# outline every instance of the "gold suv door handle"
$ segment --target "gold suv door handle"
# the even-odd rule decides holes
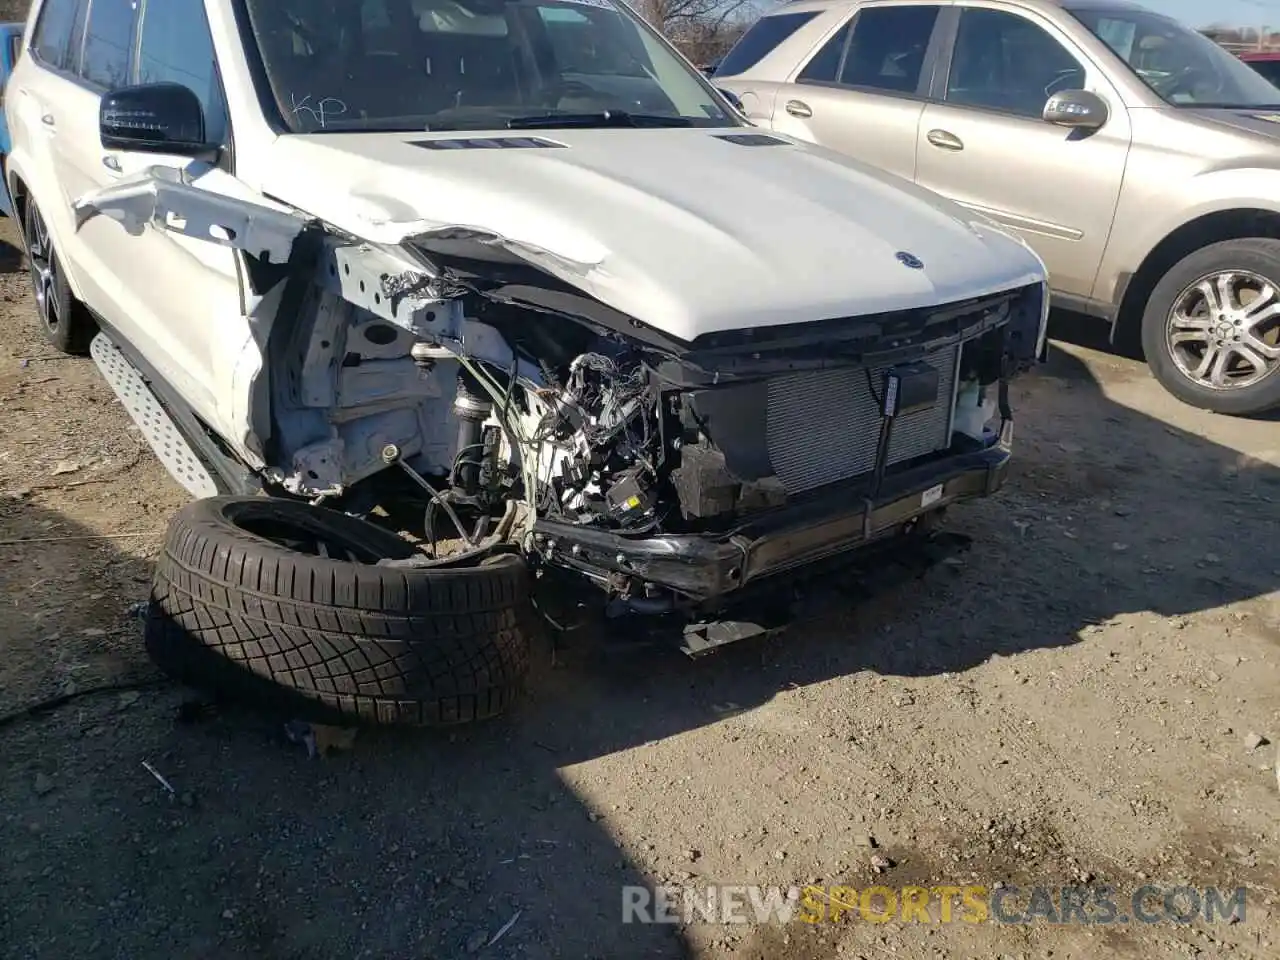
[[[956,151],[965,149],[963,143],[959,138],[947,131],[939,129],[933,129],[928,132],[926,136],[929,143],[941,149]]]
[[[812,111],[810,107],[802,101],[796,100],[790,100],[786,102],[784,109],[791,115],[800,118],[808,118],[812,116]]]

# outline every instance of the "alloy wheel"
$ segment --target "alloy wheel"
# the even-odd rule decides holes
[[[1235,390],[1251,386],[1280,370],[1280,288],[1270,280],[1248,270],[1218,271],[1202,277],[1187,286],[1176,298],[1167,318],[1166,343],[1171,357],[1182,375],[1199,386],[1218,391]]]
[[[38,313],[41,321],[49,331],[57,331],[63,320],[58,293],[58,262],[49,238],[47,226],[37,208],[31,207],[28,212],[27,249],[29,266]]]

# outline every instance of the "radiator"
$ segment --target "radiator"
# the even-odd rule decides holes
[[[871,392],[872,386],[878,396],[883,387],[883,374],[892,364],[870,367],[870,385],[865,367],[845,368],[789,374],[769,379],[766,419],[767,450],[775,471],[788,493],[794,494],[865,474],[874,469],[881,422],[878,405]],[[888,458],[891,465],[943,449],[950,445],[950,428],[958,347],[949,347],[922,358],[939,371],[939,394],[935,406],[896,418]]]

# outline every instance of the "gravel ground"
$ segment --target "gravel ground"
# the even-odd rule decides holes
[[[943,957],[1274,957],[1280,954],[1276,746],[1280,733],[1280,431],[1275,423],[1216,418],[1173,402],[1135,362],[1056,340],[1054,362],[1012,391],[1018,431],[1016,471],[999,497],[954,512],[949,527],[974,538],[971,551],[887,592],[832,595],[789,634],[692,663],[677,655],[607,655],[586,635],[556,660],[544,654],[527,699],[507,719],[450,734],[362,733],[347,750],[313,761],[272,720],[235,710],[187,718],[182,690],[155,681],[128,608],[142,599],[165,519],[186,497],[149,455],[89,361],[54,358],[38,336],[17,254],[0,255],[0,709],[0,882],[0,955],[17,958],[692,957],[702,958]],[[1087,925],[869,922],[621,925],[623,886],[664,883],[958,885],[1113,885],[1122,904],[1139,885],[1247,888],[1244,921]],[[9,716],[35,702],[72,694],[64,704],[33,715]]]

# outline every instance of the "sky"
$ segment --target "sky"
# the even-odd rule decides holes
[[[1173,16],[1194,27],[1200,27],[1215,23],[1231,25],[1268,26],[1280,32],[1280,0],[1136,0],[1141,6]]]

